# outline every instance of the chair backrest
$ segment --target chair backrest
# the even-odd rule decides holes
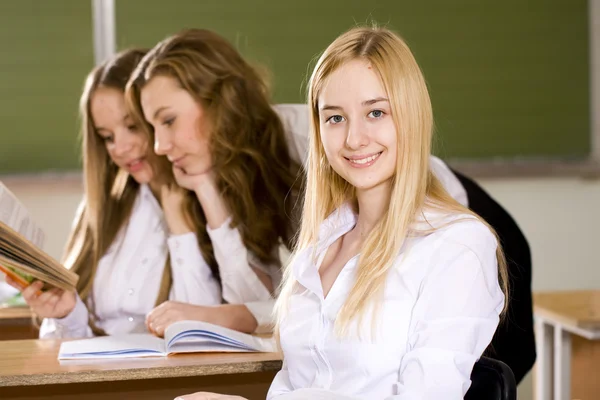
[[[515,400],[517,399],[515,378],[513,372],[507,365],[500,361],[486,357],[481,357],[475,364],[471,376],[471,385],[464,399],[467,400]]]

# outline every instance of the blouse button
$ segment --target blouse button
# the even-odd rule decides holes
[[[129,318],[128,316],[128,321],[131,322],[135,321],[134,320],[134,318],[130,316]]]
[[[134,289],[133,288],[129,288],[128,290],[128,294],[131,295],[135,294],[134,293]]]
[[[182,258],[177,258],[176,261],[178,265],[183,265],[184,261]]]
[[[147,256],[146,258],[145,256],[142,260],[142,264],[145,265],[147,264],[148,260]]]

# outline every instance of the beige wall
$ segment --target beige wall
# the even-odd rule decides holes
[[[600,288],[600,253],[597,249],[600,244],[600,235],[597,231],[600,226],[600,181],[589,181],[573,178],[555,179],[523,179],[489,180],[480,182],[492,195],[511,212],[525,233],[531,245],[533,256],[533,290],[546,290]],[[70,179],[48,179],[44,184],[38,181],[9,179],[4,182],[22,201],[45,230],[47,235],[45,250],[51,255],[59,259],[76,208],[81,196],[81,186]],[[532,399],[531,380],[529,376],[519,387],[519,399]]]

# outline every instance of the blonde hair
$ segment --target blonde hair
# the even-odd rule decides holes
[[[316,243],[318,239],[319,227],[330,214],[347,202],[357,204],[354,188],[333,170],[328,161],[320,137],[319,111],[318,98],[329,76],[341,66],[355,60],[366,60],[378,75],[387,94],[398,138],[396,171],[391,186],[391,200],[388,210],[366,238],[361,250],[357,268],[356,281],[338,315],[335,328],[340,335],[344,335],[353,319],[360,325],[367,309],[377,304],[374,300],[381,299],[388,272],[399,254],[407,236],[413,233],[410,228],[418,214],[426,207],[436,209],[453,214],[468,214],[480,220],[478,216],[454,200],[446,191],[429,169],[433,124],[432,108],[428,91],[423,75],[407,44],[391,30],[379,28],[356,27],[341,35],[326,49],[317,62],[309,82],[308,95],[308,104],[310,111],[310,129],[305,198],[297,247],[285,272],[280,296],[276,305],[277,321],[281,321],[296,283],[291,274],[291,267],[298,252]],[[499,244],[497,255],[500,282],[504,293],[508,294],[506,262]]]
[[[115,239],[118,233],[128,221],[140,186],[129,174],[122,170],[111,160],[104,143],[96,131],[90,108],[91,98],[98,88],[112,88],[124,92],[127,81],[138,63],[146,53],[146,49],[131,49],[121,52],[92,70],[86,79],[80,102],[81,131],[84,186],[84,199],[76,217],[74,225],[67,242],[62,261],[65,266],[78,274],[77,292],[81,298],[90,307],[90,325],[96,334],[106,334],[94,325],[95,316],[92,304],[89,300],[98,263]],[[167,259],[156,304],[167,300],[171,282],[171,272],[169,260]],[[150,145],[146,156],[156,173],[170,167],[165,161],[153,155]]]

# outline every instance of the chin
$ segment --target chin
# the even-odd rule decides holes
[[[146,171],[141,171],[135,174],[132,174],[133,179],[138,183],[141,184],[148,184],[153,178],[153,174]]]

